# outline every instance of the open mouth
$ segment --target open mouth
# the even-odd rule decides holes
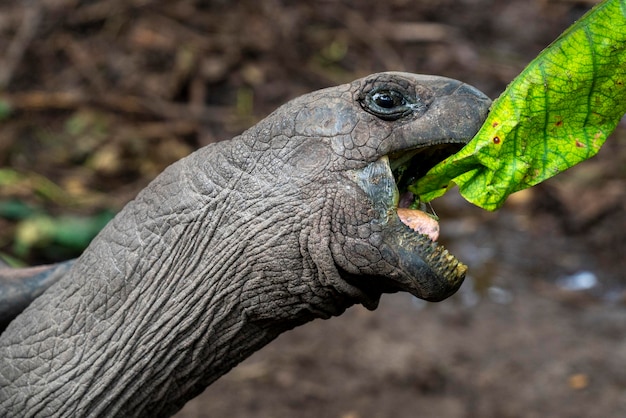
[[[466,144],[458,143],[442,143],[444,144],[434,145],[393,153],[388,156],[390,166],[400,194],[400,201],[397,207],[417,209],[420,205],[419,198],[408,191],[408,187],[416,182],[428,172],[434,166],[448,157],[458,152]]]
[[[449,156],[459,151],[466,144],[460,143],[445,143],[442,144],[398,152],[388,155],[389,163],[399,194],[397,205],[394,209],[403,224],[419,235],[419,255],[423,260],[439,277],[452,284],[456,283],[460,284],[466,275],[467,267],[458,260],[442,245],[436,242],[439,236],[439,223],[430,206],[420,202],[419,197],[414,195],[407,188],[422,177],[435,165]]]
[[[409,191],[408,187],[416,182],[423,176],[435,165],[449,156],[457,152],[462,148],[463,144],[442,144],[406,151],[393,154],[388,157],[393,176],[400,194],[397,210],[398,215],[403,223],[415,231],[429,236],[435,242],[439,235],[439,226],[438,219],[430,206],[420,201],[419,197]]]

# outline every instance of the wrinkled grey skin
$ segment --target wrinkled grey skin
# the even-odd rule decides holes
[[[169,416],[220,376],[281,333],[316,318],[330,318],[357,302],[374,310],[382,293],[403,290],[429,300],[441,300],[458,290],[465,269],[433,243],[401,223],[395,211],[399,195],[385,156],[399,151],[449,142],[466,142],[477,131],[486,115],[490,100],[474,89],[455,80],[402,73],[381,73],[347,84],[306,95],[291,101],[240,136],[201,149],[166,169],[110,222],[66,274],[14,320],[0,337],[0,410],[12,416]],[[385,120],[365,110],[368,93],[376,89],[401,89],[415,104],[398,120]]]
[[[39,296],[49,287],[64,276],[69,270],[74,261],[72,260],[61,263],[50,265],[18,269],[13,269],[3,264],[0,259],[0,333],[5,329],[9,322],[25,309],[33,300]]]

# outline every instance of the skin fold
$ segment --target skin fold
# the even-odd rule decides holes
[[[469,141],[485,119],[491,101],[467,84],[446,78],[399,73],[379,73],[347,84],[307,94],[291,101],[236,138],[207,146],[167,168],[111,221],[78,259],[59,274],[58,266],[47,269],[57,273],[53,284],[10,323],[0,337],[0,411],[20,417],[79,416],[170,416],[227,371],[281,333],[312,320],[339,315],[354,303],[375,309],[382,293],[405,291],[434,302],[454,294],[463,280],[465,268],[431,239],[403,224],[396,213],[399,195],[388,157],[411,150]],[[0,268],[0,287],[12,276],[19,272]],[[15,292],[32,293],[32,283]]]
[[[0,263],[0,333],[4,330],[11,320],[24,310],[34,299],[41,295],[44,291],[67,273],[74,261],[70,260],[65,262],[52,265],[40,266],[28,268],[16,269],[12,269]]]

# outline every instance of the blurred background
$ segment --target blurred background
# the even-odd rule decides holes
[[[494,98],[545,47],[597,1],[553,0],[386,0],[297,2],[284,0],[3,0],[0,6],[0,258],[15,266],[48,263],[77,256],[104,224],[167,165],[206,144],[235,136],[292,97],[380,71],[396,70],[443,75],[463,80]],[[186,406],[178,417],[544,417],[623,416],[626,412],[626,200],[626,128],[620,124],[598,156],[533,189],[513,195],[502,210],[491,214],[469,205],[453,191],[433,204],[442,221],[442,242],[470,267],[470,275],[458,294],[441,304],[425,304],[406,295],[386,295],[374,313],[357,307],[330,321],[317,321],[285,334],[235,369]]]

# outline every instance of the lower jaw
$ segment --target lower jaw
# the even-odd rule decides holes
[[[425,205],[421,204],[421,210],[405,206],[415,206],[414,197],[410,192],[405,192],[400,196],[396,210],[397,216],[391,216],[388,220],[389,234],[388,241],[391,247],[395,247],[396,254],[390,254],[392,258],[396,258],[406,271],[407,281],[401,285],[402,290],[408,291],[416,296],[426,300],[437,301],[444,299],[457,291],[465,277],[467,267],[458,260],[442,245],[437,242],[439,235],[439,222],[435,215],[431,215]]]
[[[381,281],[386,283],[372,283],[371,290],[368,294],[407,291],[418,297],[428,300],[442,300],[454,293],[463,281],[467,267],[454,258],[445,248],[437,243],[439,225],[437,221],[425,212],[414,209],[414,197],[406,191],[406,182],[396,176],[387,155],[361,169],[354,172],[356,182],[373,203],[372,209],[379,214],[378,222],[384,225],[384,257],[388,264],[396,267],[395,277]],[[354,282],[361,289],[361,283]]]

